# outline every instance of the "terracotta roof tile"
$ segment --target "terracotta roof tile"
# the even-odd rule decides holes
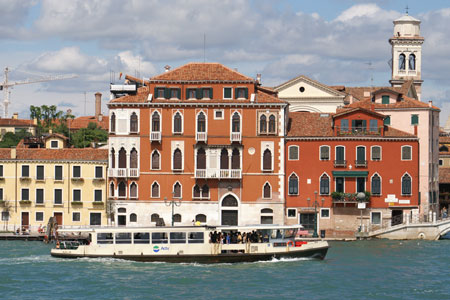
[[[84,148],[80,149],[74,148],[56,149],[34,148],[23,148],[21,149],[16,149],[16,153],[17,159],[22,160],[32,160],[71,161],[107,161],[108,157],[108,149],[102,149]],[[0,149],[0,159],[11,159],[11,149]]]
[[[23,119],[4,118],[0,118],[0,126],[25,126],[29,127],[30,126],[35,127],[38,126],[33,123],[33,120]]]
[[[108,130],[109,130],[109,116],[102,116],[102,120],[100,121],[94,116],[83,116],[73,119],[68,119],[68,127],[70,126],[71,131],[73,130],[77,130],[83,128],[87,128],[89,123],[91,123],[91,122],[96,124],[103,129]]]
[[[433,106],[430,107],[429,104],[421,101],[417,100],[404,96],[403,95],[403,100],[390,104],[373,103],[370,99],[366,99],[358,102],[354,102],[346,106],[346,107],[350,108],[354,108],[358,107],[363,108],[370,109],[373,104],[375,109],[380,109],[403,108],[432,108],[437,110],[441,110],[437,107]]]

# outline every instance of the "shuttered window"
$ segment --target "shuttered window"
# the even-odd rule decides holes
[[[103,202],[102,191],[103,190],[95,190],[94,193],[94,201],[97,202]]]
[[[180,149],[176,149],[174,152],[173,157],[173,169],[176,170],[182,170],[182,154]]]
[[[44,204],[44,189],[36,189],[36,204]]]
[[[377,132],[378,130],[378,125],[377,120],[373,119],[371,119],[369,124],[370,126],[370,131],[373,132]]]
[[[81,176],[81,166],[73,166],[73,172],[72,174],[73,178],[80,178]]]
[[[380,195],[381,193],[381,179],[376,173],[372,178],[371,189],[371,193],[374,195]]]
[[[320,194],[323,195],[328,195],[329,193],[329,177],[325,175],[323,175],[320,179]]]
[[[390,125],[391,123],[390,116],[386,116],[384,120],[384,125]]]
[[[299,147],[297,146],[289,146],[288,151],[289,152],[288,154],[289,160],[298,160],[299,158]]]
[[[103,178],[103,167],[101,166],[96,166],[95,169],[95,178],[100,179],[98,178]]]
[[[410,146],[402,146],[402,160],[411,160],[412,158],[411,148],[412,149]]]
[[[405,174],[402,178],[402,195],[411,195],[411,177],[409,175]]]
[[[62,189],[55,189],[54,192],[54,203],[57,204],[62,204]]]
[[[289,195],[298,195],[298,177],[294,174],[292,174],[289,178],[289,184],[288,182],[289,188],[289,192],[288,190]]]
[[[382,98],[382,104],[389,104],[389,96],[387,95],[383,95]]]
[[[320,149],[320,159],[323,160],[329,160],[330,158],[330,147],[328,146],[321,146]]]
[[[381,147],[379,146],[374,146],[370,149],[372,150],[371,157],[372,160],[381,160]]]
[[[224,90],[224,99],[231,99],[232,97],[232,88],[230,87],[225,87]]]
[[[342,119],[341,122],[341,131],[345,132],[349,130],[349,120],[347,119]]]
[[[337,146],[336,149],[336,160],[339,161],[344,161],[345,159],[345,148],[342,146]]]
[[[73,197],[72,201],[81,201],[81,190],[79,189],[74,189],[73,192]]]
[[[411,115],[411,125],[418,125],[419,123],[419,115],[415,114],[413,115]]]
[[[44,166],[37,166],[36,169],[36,180],[44,180]]]

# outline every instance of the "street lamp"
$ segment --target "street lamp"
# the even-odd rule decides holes
[[[311,198],[307,198],[308,206],[311,207],[314,207],[314,231],[312,236],[313,238],[317,238],[319,237],[317,231],[317,208],[323,207],[325,199],[323,198],[321,199],[322,203],[322,206],[317,200],[317,196],[318,192],[316,191],[314,191],[314,196],[315,194],[314,201],[311,206],[310,205]]]
[[[172,206],[171,220],[172,220],[171,225],[173,228],[174,224],[174,207],[177,206],[181,206],[181,198],[178,200],[173,199],[174,197],[175,192],[172,192],[173,198],[172,196],[172,200],[168,201],[166,196],[165,198],[164,196],[164,201],[166,206]]]

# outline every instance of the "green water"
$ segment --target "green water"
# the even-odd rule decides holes
[[[254,263],[207,265],[185,264],[147,263],[130,262],[112,259],[66,259],[52,258],[49,254],[50,247],[40,242],[0,241],[0,299],[7,299],[450,299],[450,241],[393,241],[376,240],[352,242],[332,242],[326,259],[322,261],[297,259]]]

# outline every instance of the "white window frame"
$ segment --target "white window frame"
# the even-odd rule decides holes
[[[406,172],[401,176],[400,181],[400,189],[401,187],[400,194],[403,196],[409,197],[413,196],[413,176],[410,175],[409,172]],[[409,194],[403,194],[403,178],[406,174],[407,175],[410,177],[411,181],[411,187],[410,185],[411,193]]]
[[[329,145],[323,145],[319,146],[319,160],[324,161],[329,161],[331,156],[331,149]],[[322,148],[328,148],[328,159],[322,159],[321,156]]]
[[[26,164],[22,165],[21,166],[21,178],[29,178],[31,177],[30,170],[30,165],[24,165]],[[27,166],[28,168],[28,176],[23,176],[23,167],[24,167]]]
[[[337,191],[337,178],[343,178],[343,193],[345,193],[346,180],[345,177],[334,177],[334,191]]]
[[[72,165],[72,174],[71,174],[72,176],[70,177],[78,179],[82,178],[82,169],[81,165]],[[79,177],[75,177],[74,174],[74,169],[75,167],[79,167],[80,169],[80,175]]]
[[[330,195],[331,193],[331,177],[325,172],[323,173],[319,176],[319,195]],[[329,190],[327,194],[322,194],[321,191],[321,179],[323,176],[327,176],[328,178],[328,182],[329,186],[328,188]]]
[[[173,198],[176,199],[182,199],[183,192],[182,188],[183,190],[181,182],[179,182],[178,180],[173,184],[172,189]],[[174,191],[175,185],[178,183],[180,186],[180,197],[175,197]]]
[[[73,211],[72,214],[72,222],[81,222],[81,212],[79,211]],[[75,221],[74,218],[74,214],[77,213],[79,214],[79,221]]]
[[[100,214],[100,225],[90,225],[91,226],[103,226],[101,225],[102,223],[102,212],[98,212],[100,211],[96,212],[90,212],[89,215],[89,224],[90,224],[91,220],[91,215],[94,214]]]
[[[343,147],[344,149],[344,159],[343,159],[345,162],[346,158],[346,149],[345,145],[336,145],[335,148],[335,160],[337,160],[337,147]]]
[[[131,181],[129,185],[128,184],[129,197],[133,199],[138,199],[139,197],[139,187],[138,182],[134,181]],[[136,185],[136,197],[132,197],[131,194],[131,186],[134,182]]]
[[[64,190],[61,188],[57,188],[53,189],[53,205],[57,205],[60,206],[64,205]],[[56,191],[57,190],[61,190],[61,203],[56,203],[56,196],[55,198],[56,194],[55,195]]]
[[[198,118],[201,112],[202,113],[205,115],[205,134],[208,135],[208,116],[207,111],[206,111],[202,109],[196,113],[195,124],[195,129],[196,135],[198,132]]]
[[[57,181],[63,181],[64,179],[64,166],[62,165],[55,165],[54,170],[54,180]],[[56,176],[56,167],[61,167],[61,175],[62,175],[61,179],[57,179]]]
[[[78,202],[76,203],[81,202],[79,203],[83,202],[82,191],[81,189],[72,189],[72,201],[70,202]],[[80,200],[78,201],[79,200],[74,200],[75,197],[74,196],[75,191],[78,191],[76,190],[80,191]]]
[[[263,184],[262,189],[262,199],[272,199],[272,187],[270,183],[270,182],[267,181]],[[269,198],[265,198],[264,195],[264,188],[266,184],[268,184],[270,188],[270,196]]]
[[[295,208],[287,208],[286,211],[286,216],[287,218],[292,219],[297,218],[297,209]],[[293,210],[295,213],[296,214],[292,217],[293,216],[289,216],[289,210]]]
[[[371,161],[377,161],[382,161],[382,146],[378,145],[375,145],[371,146],[371,151],[370,153],[371,157]],[[374,147],[379,147],[380,149],[380,159],[376,159],[374,160],[373,157],[373,152],[372,152]]]
[[[1,196],[0,201],[4,201],[4,196],[5,196],[3,192],[4,192],[3,188],[0,187],[1,194],[0,194],[2,197]]]
[[[214,109],[214,120],[224,120],[224,110],[222,109]],[[222,116],[221,117],[217,117],[216,114],[216,112],[221,112],[222,114]]]
[[[233,121],[233,117],[235,113],[238,113],[239,117],[240,124],[239,125],[239,133],[242,133],[242,115],[240,111],[236,110],[232,110],[230,116],[230,136],[233,133],[232,128]]]
[[[233,97],[234,91],[233,87],[223,87],[223,99],[234,99]],[[225,95],[225,89],[227,88],[231,89],[231,98],[226,98]]]
[[[150,161],[150,170],[161,170],[161,153],[156,149],[151,152]],[[152,164],[153,154],[155,152],[157,152],[159,156],[159,162],[158,164],[159,168],[157,169],[152,168]],[[173,153],[172,155],[172,160],[173,158]],[[173,165],[173,162],[172,163]]]
[[[289,196],[298,196],[299,194],[300,177],[295,173],[297,172],[292,172],[288,177],[287,183],[288,185],[288,191],[287,191]],[[291,194],[289,190],[290,188],[289,189],[290,178],[293,174],[294,175],[297,177],[297,193],[295,194]]]
[[[320,208],[320,216],[319,214],[320,219],[330,219],[331,215],[330,216],[331,212],[330,208]],[[328,217],[323,217],[322,215],[322,211],[328,211]]]
[[[103,199],[103,189],[94,189],[93,191],[93,195],[92,202],[95,203],[99,203],[104,202]],[[97,191],[101,191],[102,194],[101,201],[96,201],[95,198],[95,192]],[[128,185],[128,189],[129,191],[129,187]]]
[[[370,188],[371,196],[375,196],[378,197],[382,195],[383,194],[382,191],[382,178],[380,174],[376,172],[370,177]],[[373,178],[376,174],[380,179],[380,194],[373,194],[372,189],[372,182]]]
[[[180,110],[174,110],[172,116],[172,134],[177,135],[182,135],[184,132],[184,116],[182,111]],[[181,131],[179,132],[175,132],[174,129],[175,128],[174,123],[175,117],[177,113],[179,113],[181,117]],[[161,128],[161,123],[160,125],[160,130]],[[160,119],[161,121],[161,116]]]
[[[35,167],[36,173],[35,180],[40,181],[45,181],[45,165],[36,165],[36,169]],[[38,174],[38,167],[43,167],[43,177],[44,178],[40,179],[37,178]]]
[[[127,121],[128,134],[139,134],[140,132],[140,116],[139,111],[133,111],[135,110],[131,111],[130,110]],[[137,131],[135,132],[131,132],[131,117],[133,114],[134,112],[137,117]],[[161,119],[160,117],[160,122],[162,122]]]
[[[97,179],[104,179],[104,175],[103,166],[95,165],[94,168],[94,178]],[[101,168],[101,177],[97,177],[96,174],[97,168]]]
[[[405,145],[401,146],[401,161],[412,161],[413,159],[413,155],[412,146],[408,145]],[[410,148],[410,154],[411,158],[409,159],[404,159],[403,156],[403,148]]]
[[[157,181],[153,181],[150,187],[150,197],[154,199],[159,199],[160,197],[161,190],[160,189],[160,185]],[[157,197],[153,196],[153,185],[156,183],[158,186],[158,193]]]
[[[363,147],[364,149],[364,160],[368,161],[367,160],[367,147],[364,145],[357,145],[355,148],[355,162],[357,159],[357,150],[359,147]]]
[[[39,206],[45,205],[45,188],[36,188],[35,191],[35,205],[41,205]],[[43,190],[43,196],[42,203],[37,203],[37,192],[39,189]]]
[[[45,212],[43,211],[35,211],[35,216],[34,214],[35,220],[35,222],[44,222],[45,218]],[[42,220],[37,220],[37,213],[42,213]]]
[[[20,197],[21,197],[21,201],[31,201],[30,193],[30,189],[28,188],[21,188],[21,192]],[[28,199],[23,199],[23,190],[28,190]]]
[[[151,111],[150,120],[150,128],[149,128],[151,133],[154,132],[159,132],[157,131],[153,131],[152,128],[153,120],[153,116],[155,112],[159,115],[159,131],[162,135],[162,113],[157,109],[155,109]],[[140,132],[139,129],[139,118],[138,121],[138,133]],[[130,116],[131,118],[131,114],[130,112]],[[172,125],[173,127],[173,124]]]
[[[288,160],[291,161],[298,161],[300,156],[300,147],[297,145],[292,145],[288,146]],[[297,148],[297,158],[295,158],[291,159],[290,154],[290,152],[292,148]]]
[[[371,211],[370,214],[370,224],[373,225],[382,225],[383,217],[382,212],[380,211]],[[380,223],[378,224],[374,224],[373,221],[373,215],[376,214],[380,214]]]
[[[172,152],[171,155],[171,170],[173,171],[180,172],[184,171],[184,154],[183,149],[182,149],[179,147],[175,147]],[[180,150],[181,154],[181,169],[174,169],[174,154],[177,149]],[[161,159],[161,156],[160,157]],[[161,168],[161,165],[160,166]]]
[[[50,140],[50,148],[53,149],[58,149],[59,147],[59,141],[57,140]],[[56,147],[53,146],[53,143],[56,142]]]

